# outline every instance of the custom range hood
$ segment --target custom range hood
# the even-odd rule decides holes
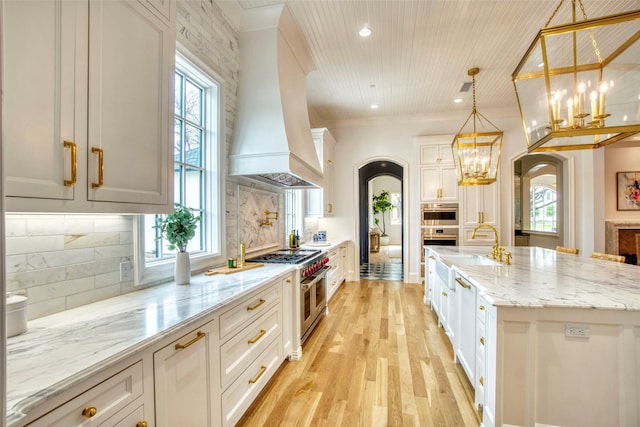
[[[240,36],[240,69],[238,103],[233,141],[230,156],[230,175],[242,175],[273,184],[290,188],[307,188],[320,186],[322,182],[322,172],[311,133],[307,105],[305,79],[306,74],[314,68],[304,38],[285,4],[280,4],[246,10],[243,15]]]

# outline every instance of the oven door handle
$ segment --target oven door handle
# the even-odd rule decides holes
[[[319,270],[311,276],[310,276],[304,280],[301,284],[303,289],[307,290],[321,280],[324,279],[326,271],[330,269],[332,267],[328,266],[324,266]]]

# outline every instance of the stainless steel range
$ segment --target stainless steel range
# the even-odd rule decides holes
[[[294,264],[298,271],[299,287],[300,314],[294,313],[300,320],[300,343],[304,342],[326,311],[326,271],[331,268],[327,265],[330,259],[319,250],[283,249],[247,259],[246,262],[280,263]]]

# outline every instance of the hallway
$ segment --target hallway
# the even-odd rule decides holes
[[[369,264],[362,264],[360,267],[360,279],[384,280],[403,281],[402,249],[400,245],[386,245],[380,247],[379,252],[371,252],[369,255]]]

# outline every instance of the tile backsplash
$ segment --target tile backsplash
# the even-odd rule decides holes
[[[27,317],[32,319],[133,291],[133,281],[120,282],[120,261],[133,260],[133,236],[134,216],[120,215],[89,216],[75,215],[22,215],[6,214],[6,248],[7,290],[28,296]]]

